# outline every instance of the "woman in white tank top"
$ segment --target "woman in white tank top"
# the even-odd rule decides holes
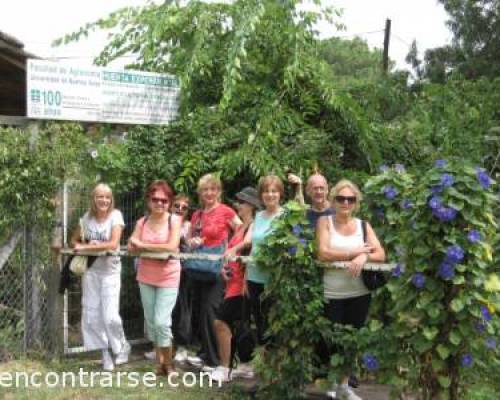
[[[358,210],[362,196],[360,191],[355,184],[347,180],[341,180],[331,191],[329,199],[335,210],[335,215],[320,218],[317,229],[318,257],[322,262],[345,261],[347,269],[326,268],[324,274],[324,295],[327,302],[325,308],[325,314],[332,322],[360,328],[364,323],[367,316],[371,298],[369,290],[365,287],[361,278],[361,270],[366,262],[383,262],[386,254],[370,224],[366,222],[366,244],[363,236],[362,221],[352,215]],[[360,399],[347,384],[349,377],[345,377],[337,389],[337,395],[342,393],[350,400],[356,400]],[[330,357],[332,352],[327,352]]]

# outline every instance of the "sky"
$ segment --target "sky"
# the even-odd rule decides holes
[[[86,23],[94,21],[120,8],[145,4],[146,0],[45,0],[41,1],[27,0],[2,0],[2,10],[0,14],[0,31],[14,36],[25,44],[25,49],[41,57],[55,57],[88,65],[92,63],[92,59],[104,45],[106,36],[102,33],[90,36],[90,38],[68,46],[52,48],[51,43],[54,39],[77,30]],[[351,38],[356,35],[366,40],[371,47],[383,48],[385,19],[390,18],[392,23],[389,55],[400,69],[407,67],[404,60],[412,40],[416,39],[421,55],[425,49],[440,46],[450,42],[452,36],[445,25],[447,15],[441,5],[435,0],[323,0],[323,4],[343,8],[343,15],[340,19],[348,29],[340,32],[333,26],[324,23],[319,26],[322,38],[336,36]]]

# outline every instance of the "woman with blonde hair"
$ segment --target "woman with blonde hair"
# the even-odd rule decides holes
[[[213,174],[207,174],[198,179],[198,194],[201,208],[192,214],[188,244],[193,251],[202,248],[205,254],[213,254],[222,255],[229,239],[230,234],[235,231],[242,222],[234,210],[221,202],[222,194],[222,181]],[[214,328],[214,322],[217,310],[222,302],[224,293],[224,284],[219,271],[215,273],[190,269],[190,263],[185,263],[187,274],[193,285],[193,289],[199,296],[199,321],[198,326],[201,345],[201,350],[196,357],[187,357],[188,362],[196,366],[204,364],[210,368],[219,365],[216,334]]]
[[[365,287],[361,277],[362,268],[368,262],[383,262],[385,258],[385,253],[373,229],[369,223],[354,217],[354,213],[358,210],[362,199],[362,194],[356,185],[349,180],[343,179],[337,183],[330,193],[329,199],[335,210],[334,216],[320,218],[317,229],[318,258],[325,262],[342,261],[346,263],[346,269],[326,268],[323,275],[324,295],[327,302],[325,308],[326,316],[334,323],[349,325],[359,329],[364,323],[368,314],[371,297],[370,291]],[[349,400],[356,400],[360,399],[348,385],[348,378],[346,375],[336,389],[337,394]]]
[[[278,176],[272,175],[268,175],[260,178],[257,189],[258,191],[259,199],[263,205],[264,210],[257,212],[253,222],[246,234],[244,241],[227,252],[226,256],[231,257],[241,250],[251,248],[250,255],[254,257],[258,254],[260,246],[273,231],[273,221],[282,213],[281,202],[284,197],[284,186],[282,181]],[[263,270],[255,261],[247,264],[247,283],[249,298],[250,311],[254,319],[257,331],[257,338],[258,344],[263,345],[267,342],[265,335],[267,328],[267,317],[270,305],[269,301],[263,298],[264,289],[269,277],[268,271]]]
[[[114,366],[128,362],[130,347],[125,337],[121,318],[119,314],[119,306],[121,279],[121,261],[119,256],[101,256],[96,258],[91,267],[84,274],[82,278],[82,322],[81,326],[84,344],[87,350],[102,350],[102,360],[103,368],[109,371],[113,370]],[[84,215],[80,221],[80,225],[74,232],[71,239],[71,244],[75,251],[83,250],[92,251],[115,251],[119,250],[121,236],[124,226],[124,221],[121,212],[114,208],[114,201],[112,191],[108,185],[100,183],[91,191],[90,209]],[[117,357],[114,361],[109,351],[109,346]],[[82,228],[84,240],[82,240]]]

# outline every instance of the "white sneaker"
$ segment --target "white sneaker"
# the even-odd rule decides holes
[[[357,395],[352,388],[349,387],[348,384],[340,384],[342,385],[338,385],[336,390],[337,398],[343,400],[362,400],[362,398]]]
[[[212,366],[206,365],[204,365],[201,367],[201,371],[204,372],[212,372],[217,368]]]
[[[102,351],[102,366],[103,370],[108,371],[113,371],[114,369],[114,365],[112,357],[110,353],[107,349],[103,350]]]
[[[232,370],[231,375],[232,378],[239,378],[250,379],[254,378],[255,374],[251,365],[249,364],[245,364],[241,363],[236,368]]]
[[[115,365],[121,365],[127,363],[129,359],[130,351],[131,353],[131,347],[130,345],[127,341],[123,346],[121,351],[117,354],[115,361]]]
[[[221,366],[217,366],[211,373],[210,378],[212,381],[216,381],[220,383],[225,383],[231,381],[230,369],[226,367]]]
[[[195,367],[200,368],[203,366],[204,362],[200,357],[196,356],[187,356],[186,359],[186,361],[190,364]]]
[[[148,360],[152,360],[152,361],[156,360],[156,352],[157,351],[153,350],[152,351],[144,353],[144,357]]]
[[[179,347],[176,352],[176,354],[173,360],[179,363],[183,363],[187,361],[188,353],[186,349],[182,347]]]

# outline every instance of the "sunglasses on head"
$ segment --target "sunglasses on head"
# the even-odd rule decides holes
[[[356,196],[346,196],[339,195],[335,196],[335,201],[338,203],[342,204],[346,202],[346,200],[348,204],[352,204],[356,203]]]
[[[189,207],[188,205],[177,203],[175,203],[174,206],[175,209],[181,211],[187,211]]]
[[[169,201],[169,200],[165,198],[161,198],[153,197],[151,198],[151,202],[156,203],[162,204],[164,205],[168,203]]]

